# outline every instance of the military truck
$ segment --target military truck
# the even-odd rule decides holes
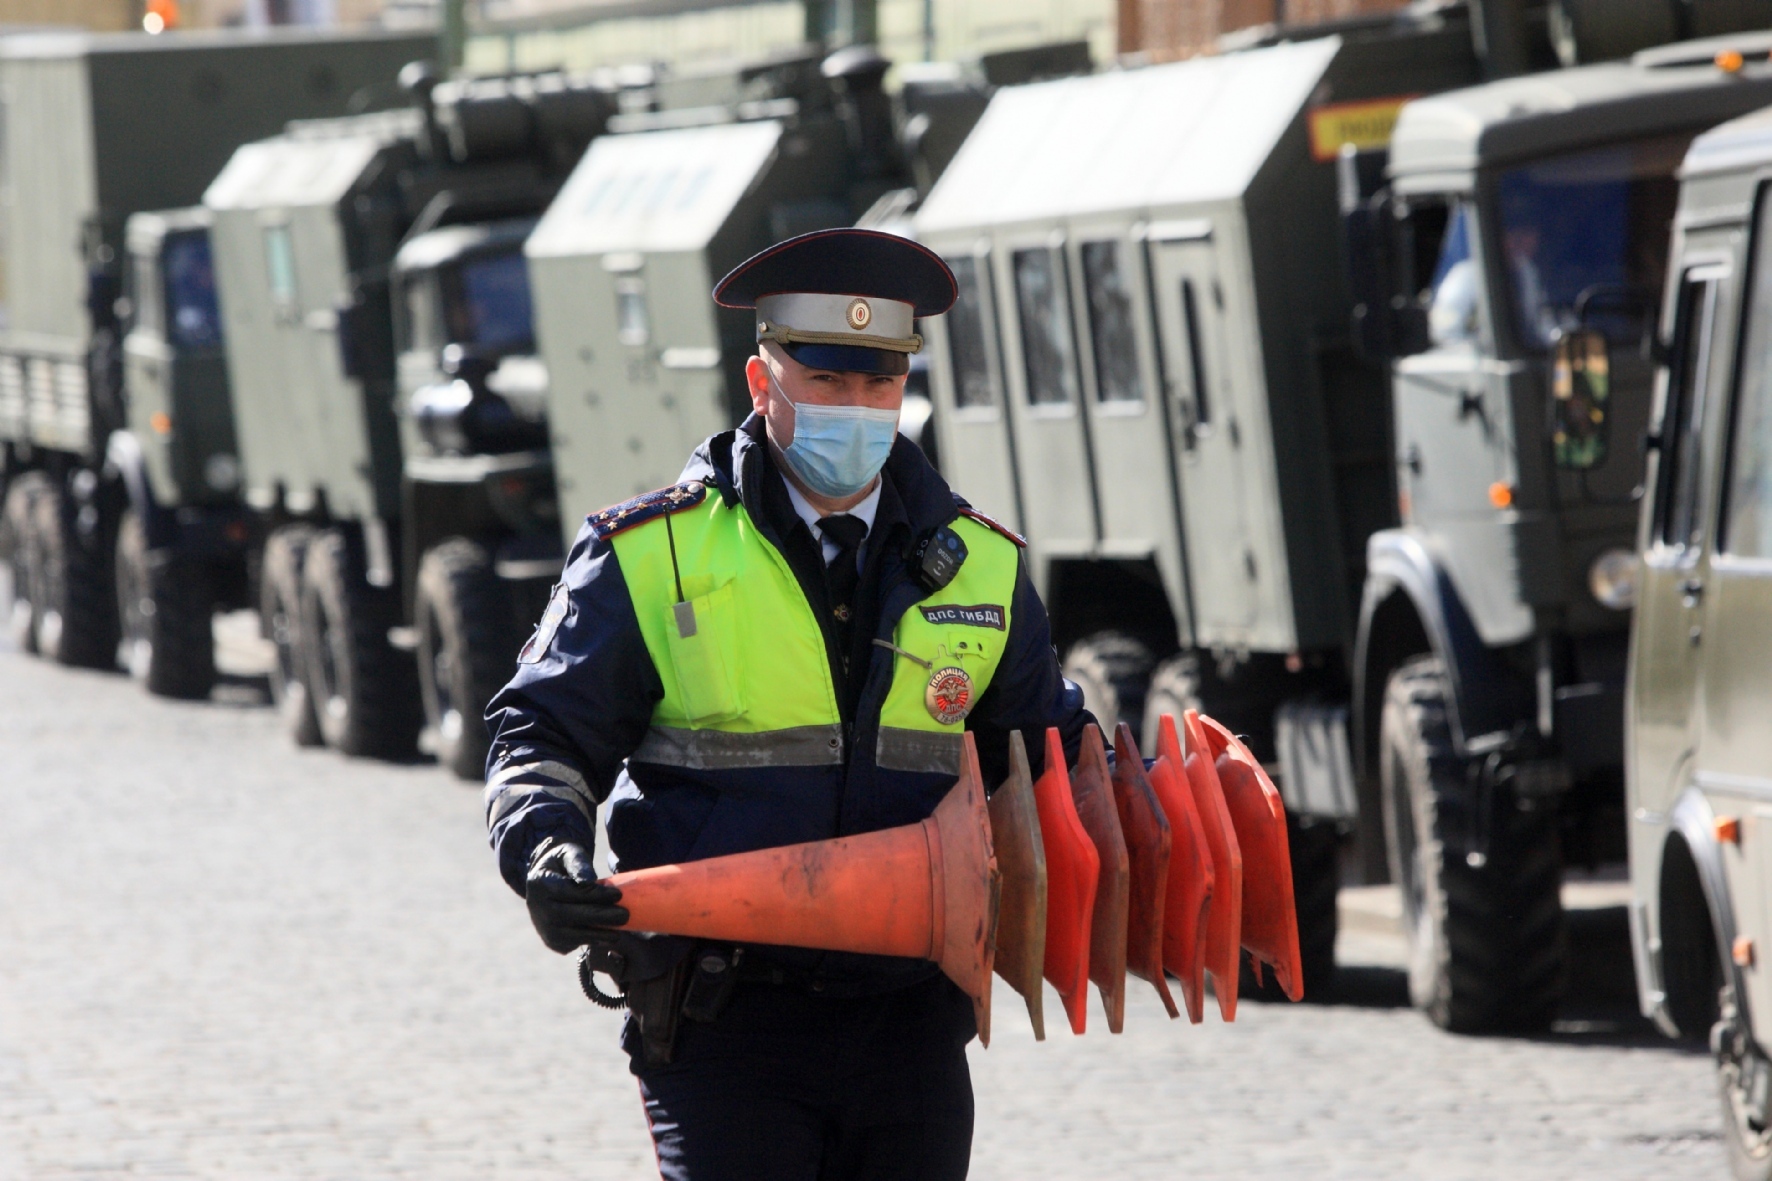
[[[1402,881],[1417,960],[1415,997],[1440,1022],[1462,1029],[1541,1024],[1554,1014],[1560,968],[1559,858],[1492,801],[1532,782],[1546,799],[1619,801],[1615,738],[1609,797],[1601,775],[1559,776],[1551,740],[1528,760],[1514,723],[1538,732],[1535,616],[1523,606],[1506,620],[1525,634],[1479,633],[1470,619],[1519,586],[1513,522],[1531,522],[1583,596],[1545,634],[1611,627],[1620,673],[1624,616],[1591,602],[1587,566],[1606,547],[1562,540],[1562,519],[1602,536],[1608,512],[1626,521],[1645,394],[1613,404],[1616,466],[1569,476],[1591,501],[1567,518],[1545,513],[1549,460],[1537,465],[1548,357],[1518,342],[1482,292],[1508,269],[1464,266],[1466,338],[1451,352],[1428,349],[1435,267],[1445,239],[1449,272],[1487,226],[1517,165],[1541,185],[1616,174],[1670,189],[1683,137],[1760,101],[1758,67],[1724,75],[1702,47],[1403,100],[1476,81],[1481,65],[1463,9],[1448,7],[1206,59],[1000,92],[914,221],[918,235],[947,256],[960,281],[960,303],[930,334],[940,448],[958,490],[1024,529],[1067,672],[1103,719],[1139,721],[1197,704],[1243,732],[1276,774],[1288,805],[1307,989],[1321,988],[1332,972],[1339,874]],[[1641,335],[1643,305],[1624,283],[1659,284],[1656,238],[1672,209],[1631,188],[1600,216],[1548,229],[1543,283],[1580,306],[1595,326]],[[1459,806],[1451,782],[1469,783],[1481,846],[1458,847],[1449,827],[1414,841],[1411,819]],[[1635,269],[1607,280],[1564,240],[1608,226]],[[1435,712],[1424,689],[1389,727],[1380,727],[1387,684],[1422,686],[1437,657],[1453,692]],[[1594,679],[1559,666],[1546,700],[1603,714]],[[1418,860],[1456,847],[1450,915],[1441,876],[1425,887]],[[1479,469],[1478,521],[1449,485]],[[1593,734],[1591,722],[1567,711],[1556,735]],[[1489,596],[1475,608],[1452,605],[1473,584]]]
[[[550,73],[441,82],[417,66],[401,75],[414,105],[385,113],[291,124],[282,135],[241,146],[203,195],[211,217],[245,499],[266,524],[260,614],[278,653],[272,687],[295,741],[326,744],[349,754],[400,757],[413,753],[428,708],[442,762],[477,777],[483,765],[485,684],[514,654],[533,615],[524,590],[557,570],[561,559],[539,389],[543,377],[533,357],[521,241],[579,156],[616,110],[615,94],[603,81]]]
[[[1649,454],[1637,540],[1636,588],[1624,716],[1632,933],[1641,1009],[1671,1035],[1710,1043],[1717,1060],[1725,1142],[1738,1178],[1772,1177],[1772,985],[1758,944],[1772,937],[1767,888],[1772,817],[1772,730],[1765,724],[1772,684],[1772,325],[1772,110],[1728,123],[1696,139],[1685,159],[1662,314],[1663,366],[1649,428]],[[1765,44],[1724,48],[1761,57]]]
[[[11,623],[21,645],[67,664],[112,667],[127,628],[127,663],[157,692],[202,697],[215,676],[209,646],[209,608],[243,599],[250,534],[240,528],[235,462],[206,289],[202,218],[176,212],[125,226],[133,213],[190,206],[240,142],[276,130],[291,118],[372,109],[398,96],[392,84],[400,65],[429,50],[429,39],[378,33],[219,33],[170,37],[39,32],[0,37],[0,168],[8,179],[0,213],[3,325],[0,329],[0,554],[12,571]]]
[[[1312,786],[1276,753],[1275,712],[1286,702],[1345,704],[1365,536],[1394,521],[1384,376],[1357,354],[1337,221],[1337,153],[1344,143],[1378,153],[1404,97],[1478,78],[1468,26],[1441,20],[1374,24],[1333,36],[999,92],[915,219],[916,235],[945,256],[959,281],[959,302],[928,330],[940,450],[957,491],[1029,535],[1029,565],[1048,607],[1065,670],[1106,725],[1200,704],[1247,735],[1279,775],[1290,806],[1308,988],[1333,966],[1339,826],[1353,817],[1352,777]]]
[[[1613,863],[1624,858],[1624,673],[1632,603],[1632,551],[1653,377],[1655,310],[1663,285],[1679,163],[1696,133],[1772,100],[1771,35],[1745,35],[1645,50],[1628,59],[1427,98],[1405,108],[1392,139],[1385,209],[1394,265],[1388,321],[1400,527],[1371,536],[1354,658],[1353,740],[1366,771],[1362,815],[1383,816],[1392,873],[1402,887],[1413,999],[1440,1025],[1459,1030],[1542,1027],[1555,1016],[1564,976],[1562,866]]]
[[[687,455],[704,437],[741,422],[751,410],[742,368],[756,348],[753,317],[713,306],[708,293],[725,271],[758,250],[800,232],[855,223],[889,224],[915,205],[918,177],[932,181],[982,107],[979,85],[954,75],[926,77],[908,86],[896,104],[881,87],[889,62],[863,45],[825,56],[809,52],[730,75],[717,103],[622,116],[594,143],[526,244],[534,293],[537,333],[550,376],[548,412],[564,536],[571,537],[586,514],[675,480]]]

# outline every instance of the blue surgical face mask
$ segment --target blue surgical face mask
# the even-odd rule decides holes
[[[860,493],[875,479],[888,457],[897,433],[899,410],[879,410],[856,406],[830,406],[790,402],[795,414],[794,439],[782,452],[795,475],[812,491],[833,499],[841,499]]]

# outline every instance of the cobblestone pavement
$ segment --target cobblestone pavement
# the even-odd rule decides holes
[[[544,951],[490,864],[476,793],[428,765],[392,766],[291,749],[253,691],[233,685],[207,706],[153,701],[122,677],[67,671],[0,649],[0,1177],[426,1178],[574,1177],[610,1181],[656,1176],[633,1085],[614,1043],[615,1020],[580,999],[567,962]],[[1124,1037],[1092,1032],[1033,1043],[1015,995],[998,988],[994,1046],[972,1050],[979,1114],[973,1176],[991,1181],[1036,1178],[1720,1178],[1726,1174],[1706,1057],[1662,1043],[1615,1000],[1629,969],[1613,939],[1589,974],[1616,995],[1563,1033],[1539,1040],[1474,1040],[1441,1035],[1402,1005],[1400,975],[1380,965],[1349,970],[1346,1003],[1330,1006],[1243,1005],[1235,1025],[1168,1023],[1148,989],[1134,990]],[[1343,959],[1394,960],[1381,923],[1351,922]]]

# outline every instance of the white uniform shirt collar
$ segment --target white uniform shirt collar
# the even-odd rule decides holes
[[[826,537],[819,525],[821,515],[805,498],[792,482],[784,477],[783,481],[795,511],[811,530],[821,547],[823,561],[827,564],[837,556],[840,547]],[[860,519],[871,533],[881,494],[882,481],[877,477],[873,488],[861,502],[845,511],[847,515]],[[858,564],[862,561],[859,551],[857,557]]]

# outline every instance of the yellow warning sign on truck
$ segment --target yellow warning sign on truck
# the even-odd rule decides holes
[[[1345,145],[1351,144],[1359,152],[1386,148],[1402,106],[1416,96],[1403,96],[1323,105],[1309,112],[1309,128],[1313,158],[1320,163],[1334,160]]]

